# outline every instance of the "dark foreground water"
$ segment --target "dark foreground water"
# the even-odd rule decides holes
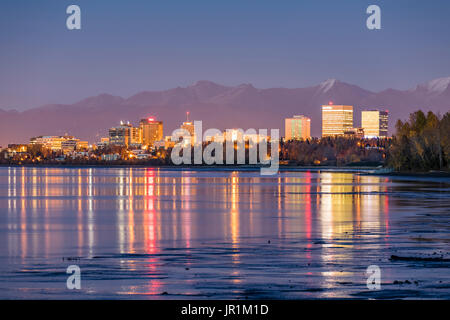
[[[391,178],[332,172],[283,172],[273,177],[261,177],[258,172],[216,171],[183,171],[131,168],[4,168],[0,169],[0,298],[54,299],[91,298],[198,299],[249,298],[288,299],[297,298],[450,298],[449,246],[450,242],[450,181],[443,179]],[[366,285],[366,270],[369,265],[378,265],[381,270],[381,290],[371,292]],[[68,290],[66,268],[74,264],[81,268],[81,290]]]

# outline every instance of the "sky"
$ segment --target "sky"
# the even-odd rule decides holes
[[[189,85],[201,80],[208,80],[227,85],[250,83],[259,88],[281,87],[294,88],[315,85],[329,78],[335,78],[376,92],[387,88],[406,89],[436,78],[450,76],[450,0],[392,0],[388,1],[342,0],[149,0],[70,0],[2,0],[0,4],[0,108],[23,110],[49,103],[73,103],[89,96],[106,93],[127,97],[144,90],[160,90]],[[66,25],[66,7],[75,3],[81,7],[81,30],[67,30]],[[366,7],[376,3],[381,9],[381,30],[369,30],[366,26]]]

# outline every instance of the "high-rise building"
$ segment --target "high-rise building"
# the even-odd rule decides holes
[[[364,128],[364,136],[367,138],[386,138],[388,135],[388,111],[371,110],[369,111],[362,111],[361,118],[362,128]]]
[[[125,146],[141,144],[141,136],[140,129],[132,126],[129,122],[125,123],[121,121],[119,126],[109,129],[109,143],[113,145]]]
[[[187,112],[186,115],[186,121],[182,123],[181,127],[180,128],[185,130],[189,132],[190,136],[190,142],[192,145],[195,144],[196,139],[195,138],[195,128],[193,122],[189,120],[189,112]]]
[[[333,136],[344,136],[344,132],[348,131],[349,129],[353,128],[353,106],[343,105],[333,105],[332,103],[322,106],[322,137]]]
[[[109,141],[111,145],[127,146],[129,141],[130,131],[128,126],[122,124],[119,126],[117,126],[109,129]]]
[[[310,125],[311,119],[302,115],[294,115],[293,118],[285,118],[285,141],[292,140],[298,140],[302,139],[306,140],[306,139],[310,138]]]
[[[163,122],[161,121],[157,121],[153,118],[151,117],[146,119],[142,119],[140,122],[140,128],[142,136],[142,144],[146,146],[150,146],[153,147],[155,142],[163,139]]]
[[[142,144],[142,136],[141,129],[138,127],[131,127],[130,130],[130,137],[129,144],[134,145],[138,145]]]

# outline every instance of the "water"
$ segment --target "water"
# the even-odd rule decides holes
[[[150,168],[2,168],[0,172],[0,298],[27,299],[119,298],[126,299],[231,299],[364,298],[450,298],[449,248],[450,236],[450,192],[448,179],[421,180],[360,175],[356,173],[318,172],[283,172],[273,177],[261,177],[258,171],[223,171],[161,170]],[[378,265],[381,270],[381,290],[373,291],[366,287],[366,270],[369,265]],[[66,268],[74,264],[81,268],[81,290],[68,290]],[[392,255],[408,259],[390,260]]]

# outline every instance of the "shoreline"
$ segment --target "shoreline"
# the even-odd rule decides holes
[[[367,173],[366,175],[378,176],[399,177],[403,177],[408,178],[406,177],[423,178],[449,178],[450,180],[450,172],[444,171],[419,172],[397,172],[393,171],[395,172],[383,173]]]
[[[257,171],[265,166],[251,165],[164,165],[142,164],[19,164],[0,164],[0,167],[12,167],[16,168],[18,167],[41,168],[134,168],[132,167],[141,168],[153,168],[177,171],[183,170],[202,171]],[[305,166],[301,167],[285,166],[282,165],[278,167],[280,171],[297,171],[301,172],[308,171],[321,171],[325,170],[328,171],[357,172],[375,170],[375,168],[366,166],[356,167],[357,166],[350,167],[328,166]]]
[[[9,168],[7,167],[16,168],[20,167],[33,168],[77,168],[75,169],[84,168],[152,168],[173,171],[180,171],[184,170],[191,171],[259,171],[263,166],[247,165],[199,165],[195,166],[191,165],[186,166],[166,165],[131,164],[19,164],[0,164],[0,168],[2,167]],[[298,167],[281,165],[278,171],[285,172],[318,172],[323,171],[330,172],[353,173],[357,173],[365,175],[398,177],[429,177],[450,178],[450,172],[446,171],[414,172],[398,172],[394,171],[390,172],[383,171],[377,172],[377,170],[386,168],[381,168],[365,166],[342,167],[338,166],[304,166]]]

